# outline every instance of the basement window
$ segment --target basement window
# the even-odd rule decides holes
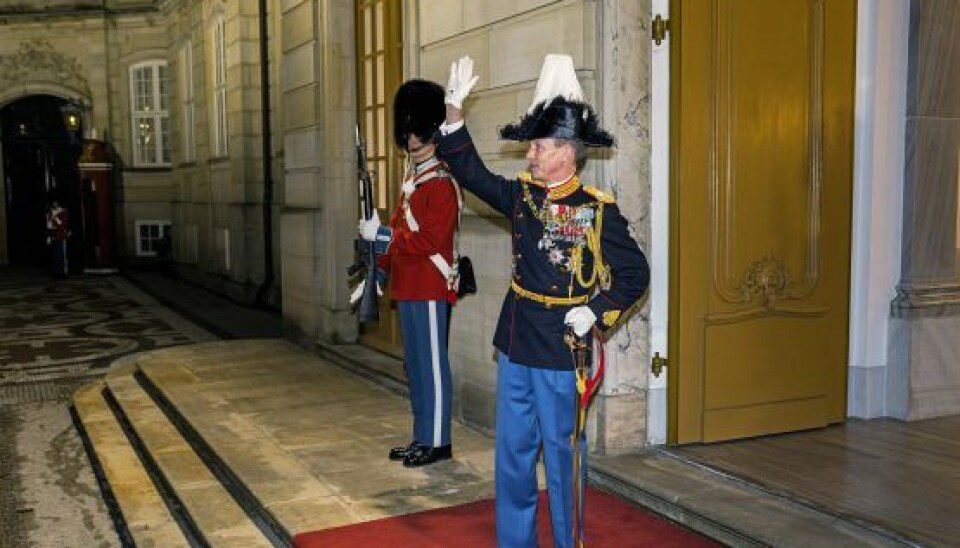
[[[135,222],[136,240],[137,244],[136,251],[136,255],[142,257],[161,257],[165,255],[169,256],[171,241],[171,222],[164,220],[144,220]]]

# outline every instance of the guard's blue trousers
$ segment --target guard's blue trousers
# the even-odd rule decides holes
[[[404,365],[407,375],[413,422],[413,440],[427,446],[438,447],[450,444],[451,404],[451,377],[447,346],[447,327],[450,304],[445,301],[397,301],[404,349]]]
[[[538,452],[542,444],[554,543],[557,548],[573,548],[573,482],[572,442],[577,395],[574,371],[536,368],[513,362],[503,353],[498,354],[498,391],[497,396],[495,473],[497,542],[499,548],[528,548],[537,546],[536,513],[538,494],[536,467]],[[581,436],[581,470],[586,470],[586,445]]]

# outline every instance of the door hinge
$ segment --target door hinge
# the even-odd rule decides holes
[[[655,352],[653,357],[651,359],[651,370],[654,376],[655,377],[659,377],[662,373],[664,369],[668,366],[668,358],[660,356],[659,352]]]
[[[656,46],[659,46],[666,38],[667,33],[670,31],[670,20],[662,18],[658,13],[653,19],[651,23],[652,38]]]

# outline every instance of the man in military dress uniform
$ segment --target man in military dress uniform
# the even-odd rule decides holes
[[[495,477],[497,536],[500,547],[532,547],[537,545],[535,517],[537,500],[536,460],[542,444],[554,541],[558,548],[573,546],[573,454],[572,443],[577,395],[572,354],[564,339],[568,329],[589,340],[592,326],[604,332],[618,323],[619,317],[644,295],[649,283],[649,266],[612,197],[579,181],[578,170],[584,159],[585,147],[612,147],[613,138],[599,126],[594,110],[585,102],[570,56],[547,55],[532,105],[520,122],[500,129],[501,138],[530,143],[526,157],[530,168],[512,180],[490,173],[483,163],[463,123],[461,105],[476,81],[470,57],[463,57],[452,66],[446,99],[446,121],[441,127],[440,154],[459,183],[511,220],[512,278],[493,339],[498,355]]]
[[[459,190],[436,155],[435,135],[445,116],[444,91],[437,83],[414,78],[401,85],[394,98],[394,135],[397,145],[408,153],[409,165],[398,204],[388,226],[381,226],[375,209],[373,218],[360,221],[359,232],[364,239],[375,242],[378,265],[390,279],[391,297],[396,302],[399,313],[404,349],[404,364],[407,375],[413,420],[413,439],[408,445],[390,449],[389,459],[401,461],[408,467],[418,467],[451,458],[451,376],[447,347],[447,326],[451,304],[455,300],[454,237],[458,225],[460,200]],[[356,300],[362,295],[363,287],[358,287],[351,299]]]

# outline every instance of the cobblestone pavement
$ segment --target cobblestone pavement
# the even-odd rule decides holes
[[[213,336],[171,312],[118,276],[80,276],[54,281],[41,272],[0,269],[0,548],[39,547],[109,547],[119,545],[80,440],[69,416],[69,397],[76,388],[106,373],[113,361],[125,355],[161,347],[215,339]]]

